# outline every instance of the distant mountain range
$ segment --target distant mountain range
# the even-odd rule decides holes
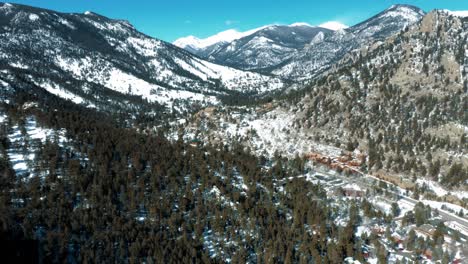
[[[291,158],[317,154],[335,158],[347,152],[357,151],[367,155],[366,168],[372,175],[384,175],[394,182],[404,182],[413,188],[418,189],[414,179],[422,180],[426,177],[443,185],[456,188],[462,187],[465,192],[468,181],[468,144],[466,139],[468,126],[468,12],[454,12],[442,10],[435,10],[423,16],[423,12],[411,6],[394,6],[364,22],[347,29],[336,32],[306,48],[302,57],[293,57],[290,61],[297,61],[289,76],[300,73],[300,69],[309,67],[313,60],[336,61],[326,73],[318,77],[298,91],[293,91],[282,98],[248,108],[221,106],[222,110],[209,109],[209,114],[198,114],[198,118],[186,127],[186,135],[197,135],[203,142],[240,144],[258,155],[274,157],[280,154]],[[363,42],[370,37],[378,42]],[[465,193],[458,198],[464,199]],[[211,129],[203,129],[209,125]],[[406,23],[414,24],[407,27]]]
[[[425,12],[416,7],[407,5],[394,5],[373,17],[347,29],[344,25],[323,25],[336,30],[327,29],[322,27],[314,27],[304,23],[299,23],[286,26],[272,25],[238,34],[234,36],[227,33],[233,31],[227,31],[201,41],[192,37],[177,40],[173,43],[203,58],[216,63],[231,66],[239,69],[250,70],[276,75],[286,79],[297,80],[310,79],[328,69],[350,51],[386,38],[417,22],[424,16]],[[231,38],[220,37],[228,34]],[[210,43],[203,45],[199,43]]]
[[[69,14],[21,5],[0,3],[0,83],[6,91],[17,88],[32,86],[40,87],[50,93],[91,107],[108,108],[112,105],[128,106],[128,98],[139,98],[151,104],[157,104],[176,111],[185,111],[193,105],[203,106],[216,105],[227,97],[238,97],[251,98],[284,91],[291,87],[301,89],[303,85],[339,65],[349,55],[356,51],[368,49],[419,22],[426,13],[417,7],[406,5],[395,5],[360,23],[348,28],[343,25],[331,24],[315,27],[302,22],[289,25],[270,25],[243,32],[230,30],[202,40],[191,37],[180,39],[174,45],[148,36],[138,31],[127,21],[108,18],[91,12]]]
[[[0,79],[3,87],[11,87],[20,86],[21,81],[44,88],[49,92],[58,96],[70,99],[75,102],[95,106],[100,104],[106,106],[115,99],[109,94],[118,94],[128,96],[137,96],[146,100],[171,107],[175,101],[197,102],[201,104],[216,104],[219,96],[228,95],[232,93],[261,94],[281,89],[285,86],[282,80],[278,78],[232,68],[209,62],[171,44],[148,36],[136,30],[128,21],[111,19],[91,12],[80,14],[68,14],[21,5],[2,3],[0,7]]]

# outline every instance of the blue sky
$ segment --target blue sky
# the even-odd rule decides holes
[[[329,21],[337,21],[349,25],[355,24],[383,10],[393,4],[410,4],[415,5],[427,11],[434,9],[468,10],[468,0],[402,0],[398,1],[390,0],[285,0],[237,0],[233,1],[223,0],[96,0],[12,0],[11,3],[17,3],[52,9],[64,12],[76,12],[80,13],[89,10],[113,18],[127,19],[139,30],[151,36],[171,42],[180,37],[192,35],[202,38],[207,37],[221,31],[232,28],[242,31],[273,23],[288,24],[296,22],[306,22],[313,25],[317,25]]]

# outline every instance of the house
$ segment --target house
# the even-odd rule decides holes
[[[426,259],[431,260],[432,260],[432,254],[433,254],[431,250],[430,249],[426,249],[423,253],[423,255]]]
[[[343,187],[342,186],[343,194],[344,195],[348,197],[352,197],[356,198],[359,197],[363,197],[365,194],[365,192],[361,189],[359,185],[352,183],[354,184],[348,184]]]
[[[374,225],[372,228],[372,232],[375,234],[380,237],[385,234],[386,228],[384,226]]]
[[[399,242],[401,243],[398,243],[397,248],[397,250],[402,251],[405,249],[403,243]]]
[[[190,146],[194,147],[198,147],[201,143],[202,142],[198,139],[195,139],[191,140],[189,144],[190,144]]]
[[[370,258],[370,253],[369,248],[365,245],[363,245],[361,249],[362,251],[363,258],[366,260]]]
[[[416,228],[415,227],[415,231],[423,234],[424,235],[428,236],[433,237],[434,233],[435,233],[436,229],[435,227],[429,224],[424,224],[420,226]]]
[[[395,232],[394,231],[391,235],[393,241],[396,245],[400,244],[404,242],[400,234],[399,234]]]

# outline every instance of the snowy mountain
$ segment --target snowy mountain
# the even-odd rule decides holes
[[[240,32],[234,29],[230,29],[219,33],[215,35],[202,39],[200,39],[194,36],[191,36],[180,38],[173,42],[174,45],[184,49],[202,57],[223,45],[246,36],[250,35],[263,28],[264,27],[254,29],[244,32]]]
[[[323,72],[331,67],[347,54],[352,51],[372,44],[383,40],[418,22],[424,16],[425,12],[415,6],[401,5],[394,5],[373,17],[363,22],[349,28],[336,30],[331,34],[326,35],[319,41],[313,41],[303,49],[297,52],[285,63],[275,66],[271,72],[275,75],[298,80],[309,79]]]
[[[224,107],[222,111],[210,109],[211,115],[205,114],[187,126],[187,135],[196,135],[206,141],[240,144],[258,155],[273,157],[279,153],[290,158],[317,155],[329,157],[328,164],[333,168],[340,167],[331,163],[345,153],[356,151],[367,156],[365,169],[392,182],[404,182],[405,188],[418,189],[416,178],[421,181],[430,180],[453,190],[461,201],[466,197],[468,174],[459,171],[468,164],[468,145],[466,139],[468,132],[468,116],[466,111],[468,103],[468,18],[455,16],[445,11],[433,11],[422,17],[416,25],[370,47],[348,55],[335,65],[334,69],[326,72],[301,91],[294,91],[282,98],[253,106]],[[350,31],[366,34],[366,25],[360,24]],[[407,17],[409,21],[417,21],[412,10]],[[448,193],[439,191],[434,187],[437,196],[443,196]],[[425,190],[434,195],[434,190]],[[212,129],[206,130],[207,123]]]
[[[233,92],[238,93],[259,94],[283,88],[284,84],[280,79],[226,67],[205,61],[180,48],[160,40],[152,38],[138,31],[127,21],[110,19],[91,12],[83,14],[67,14],[20,5],[0,4],[0,76],[3,86],[18,86],[19,79],[42,88],[53,94],[81,103],[95,105],[96,101],[105,102],[113,98],[102,99],[107,95],[122,96],[136,96],[148,101],[171,106],[175,100],[185,100],[189,102],[218,103],[216,96],[227,95]]]
[[[305,47],[310,41],[319,36],[331,34],[332,30],[318,27],[314,27],[304,23],[297,23],[286,26],[284,25],[271,25],[258,30],[253,33],[223,45],[204,54],[200,53],[205,58],[213,62],[246,70],[259,70],[271,67],[279,64],[290,58],[294,53]]]
[[[253,70],[275,75],[287,79],[297,81],[310,79],[322,73],[350,52],[361,47],[383,40],[418,22],[425,13],[417,7],[406,5],[394,5],[380,13],[354,26],[350,27],[335,21],[324,23],[317,27],[313,27],[306,23],[295,23],[288,26],[282,26],[274,25],[254,30],[253,33],[239,38],[240,34],[225,33],[206,39],[206,42],[190,37],[177,41],[179,46],[208,60],[216,63],[246,70]],[[230,35],[232,42],[228,38],[223,35]],[[217,39],[223,40],[212,44]]]

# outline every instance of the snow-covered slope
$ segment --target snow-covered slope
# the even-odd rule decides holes
[[[174,45],[187,50],[197,55],[209,52],[209,50],[212,50],[222,45],[233,41],[252,34],[265,27],[258,28],[243,32],[240,32],[234,29],[230,29],[216,34],[212,36],[202,39],[200,39],[194,36],[189,36],[180,38],[173,42]]]
[[[337,21],[328,21],[330,22],[326,22],[319,25],[319,27],[325,28],[336,31],[336,30],[345,29],[349,27],[349,26],[346,25]]]
[[[466,198],[468,175],[461,170],[468,164],[467,124],[468,80],[468,23],[467,19],[449,15],[445,12],[434,11],[424,16],[416,25],[362,52],[351,53],[338,63],[334,69],[325,73],[312,82],[308,88],[291,94],[287,99],[278,99],[268,103],[251,107],[224,107],[222,111],[211,110],[206,114],[199,114],[186,127],[188,136],[192,135],[204,142],[242,144],[247,148],[259,155],[274,156],[278,153],[291,158],[316,153],[334,158],[357,149],[367,155],[366,170],[391,175],[397,183],[406,178],[407,182],[415,182],[411,177],[423,180],[424,176],[445,187],[453,187],[452,195],[461,199]],[[437,196],[448,196],[448,191],[442,190],[432,183],[424,188]],[[408,165],[414,162],[417,166]]]
[[[408,5],[394,5],[380,13],[354,26],[350,27],[336,21],[330,21],[314,27],[306,23],[295,23],[287,26],[275,25],[266,26],[262,28],[253,30],[250,34],[229,30],[203,40],[198,39],[192,36],[178,40],[176,44],[203,58],[216,63],[246,70],[252,70],[270,74],[294,81],[300,81],[310,79],[322,73],[350,52],[361,47],[383,40],[418,22],[425,13],[419,8]],[[464,14],[460,12],[454,14]]]
[[[451,15],[461,17],[468,17],[468,10],[459,11],[443,10],[446,12],[450,14]]]
[[[254,69],[257,70],[268,68],[279,64],[285,61],[289,58],[296,52],[301,49],[319,34],[331,34],[331,30],[323,28],[311,26],[305,23],[295,23],[287,26],[283,25],[271,25],[258,30],[253,33],[228,43],[201,55],[213,62],[238,68],[248,70]]]
[[[20,5],[0,4],[0,78],[14,86],[10,80],[19,76],[59,96],[79,102],[86,101],[75,98],[81,96],[89,98],[98,93],[116,92],[125,95],[138,96],[150,101],[168,105],[177,99],[216,103],[217,99],[213,96],[228,94],[232,91],[243,93],[263,93],[282,88],[283,84],[280,79],[218,65],[203,60],[186,51],[166,42],[147,36],[139,32],[127,21],[110,19],[91,12],[83,14],[67,14]]]
[[[420,9],[416,7],[407,5],[394,5],[373,17],[363,22],[349,28],[336,30],[333,34],[326,35],[319,41],[313,41],[303,49],[296,52],[288,61],[273,68],[271,72],[275,75],[298,80],[309,79],[323,72],[331,67],[347,54],[353,50],[368,46],[378,41],[384,40],[421,20],[425,13]]]

